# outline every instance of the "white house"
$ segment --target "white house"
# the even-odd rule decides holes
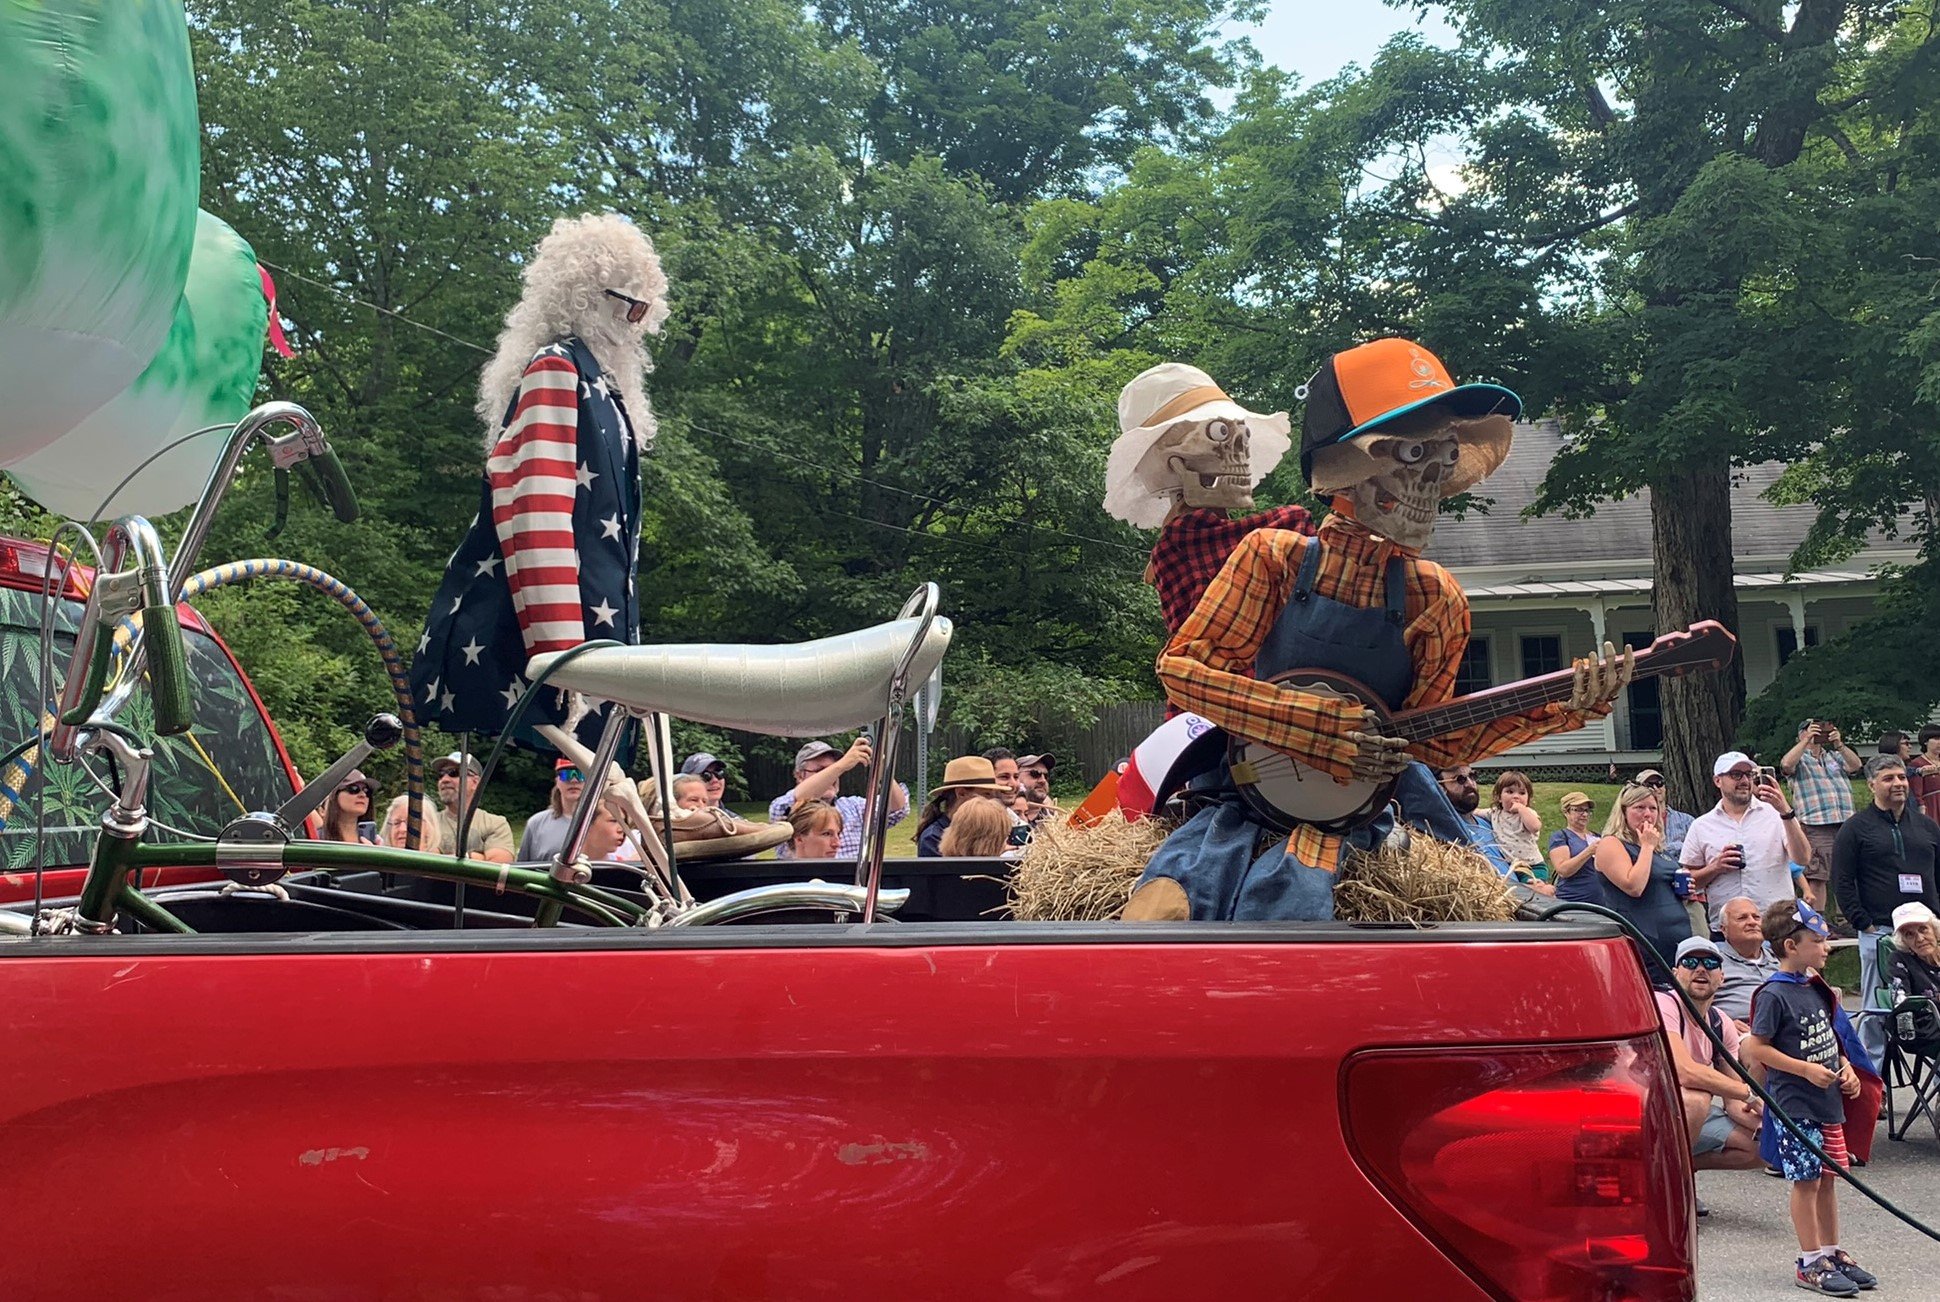
[[[1649,493],[1598,506],[1590,519],[1518,518],[1532,501],[1563,439],[1557,425],[1548,422],[1518,426],[1511,456],[1476,492],[1492,500],[1487,513],[1439,521],[1428,554],[1456,574],[1472,603],[1472,636],[1456,690],[1465,693],[1555,670],[1604,642],[1645,646],[1651,641],[1652,541]],[[1815,517],[1813,506],[1775,506],[1762,496],[1784,467],[1768,463],[1736,472],[1732,492],[1734,560],[1740,624],[1737,633],[1749,694],[1766,687],[1795,649],[1835,636],[1873,610],[1878,566],[1914,560],[1908,540],[1876,538],[1862,554],[1835,568],[1786,575],[1788,559]],[[1496,764],[1636,767],[1658,759],[1662,735],[1657,681],[1633,683],[1613,714],[1596,726],[1549,737],[1510,752]]]

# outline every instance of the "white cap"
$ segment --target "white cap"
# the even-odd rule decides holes
[[[1935,925],[1937,920],[1934,913],[1924,902],[1914,901],[1898,905],[1892,912],[1892,924],[1895,931],[1905,927],[1920,924]]]
[[[1713,768],[1714,777],[1723,775],[1741,763],[1755,767],[1754,761],[1744,752],[1736,750],[1722,754],[1715,762]]]
[[[1693,935],[1681,941],[1675,952],[1674,961],[1682,959],[1692,953],[1706,953],[1722,958],[1722,953],[1716,944],[1707,937]]]

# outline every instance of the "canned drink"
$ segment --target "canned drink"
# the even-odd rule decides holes
[[[1680,869],[1674,873],[1672,881],[1674,893],[1679,900],[1690,900],[1694,890],[1694,880],[1692,875],[1688,870]]]

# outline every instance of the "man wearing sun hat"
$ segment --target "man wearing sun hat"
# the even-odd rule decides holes
[[[1456,385],[1433,353],[1406,339],[1382,339],[1332,356],[1306,388],[1301,461],[1313,491],[1333,501],[1316,539],[1274,528],[1247,534],[1159,658],[1157,672],[1173,704],[1334,779],[1384,780],[1396,776],[1412,758],[1442,768],[1486,758],[1530,740],[1604,716],[1629,677],[1630,655],[1578,660],[1572,700],[1413,743],[1381,734],[1374,716],[1352,701],[1263,681],[1293,669],[1329,670],[1356,677],[1393,710],[1448,700],[1470,631],[1467,600],[1449,572],[1422,557],[1441,500],[1475,485],[1506,458],[1520,402],[1510,390],[1487,384]],[[1124,916],[1128,919],[1330,919],[1334,874],[1350,841],[1302,823],[1284,844],[1244,805],[1222,764],[1216,791],[1155,853]],[[1350,834],[1355,845],[1372,844],[1366,828]]]

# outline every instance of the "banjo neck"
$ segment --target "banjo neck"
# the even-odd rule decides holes
[[[1574,669],[1563,669],[1544,675],[1488,689],[1437,704],[1397,712],[1385,725],[1390,735],[1413,741],[1423,741],[1476,725],[1532,711],[1550,703],[1567,701],[1574,691]],[[1735,650],[1736,638],[1718,622],[1707,620],[1693,624],[1688,631],[1666,634],[1655,639],[1649,647],[1636,651],[1633,681],[1724,667]]]

